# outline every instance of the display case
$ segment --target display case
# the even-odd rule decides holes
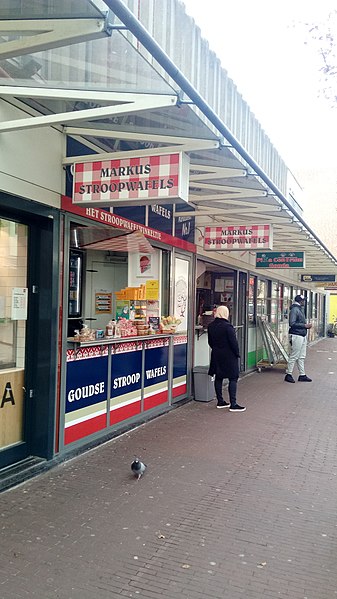
[[[69,267],[69,288],[68,311],[68,318],[78,318],[81,316],[82,308],[82,297],[83,275],[83,252],[76,250],[70,250]]]

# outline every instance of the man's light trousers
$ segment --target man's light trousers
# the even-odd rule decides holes
[[[290,336],[291,340],[291,350],[288,362],[286,374],[292,374],[296,362],[298,367],[299,375],[301,376],[305,375],[304,361],[306,357],[307,345],[307,336],[303,337],[303,336],[291,334]]]

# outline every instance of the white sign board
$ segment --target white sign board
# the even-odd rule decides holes
[[[20,288],[16,287],[12,289],[12,303],[11,320],[27,320],[28,295],[28,288]]]
[[[144,156],[114,160],[97,161],[84,163],[75,163],[73,170],[73,204],[84,206],[136,206],[140,204],[166,204],[188,202],[189,174],[189,159],[186,154],[179,152],[174,154],[154,155]]]

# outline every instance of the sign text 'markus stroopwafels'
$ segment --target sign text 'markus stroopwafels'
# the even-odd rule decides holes
[[[174,203],[188,200],[189,168],[189,160],[187,156],[181,153],[122,158],[114,160],[100,160],[84,163],[78,162],[73,165],[73,204],[85,206],[129,206],[143,204]]]
[[[204,250],[220,251],[272,249],[273,237],[272,225],[266,224],[249,224],[251,225],[227,226],[209,226],[205,227],[204,236]]]

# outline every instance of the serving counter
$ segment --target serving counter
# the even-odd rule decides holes
[[[105,434],[112,428],[129,419],[135,419],[144,412],[170,404],[175,400],[182,398],[187,395],[187,333],[182,333],[153,335],[89,341],[75,341],[72,337],[67,340],[65,390],[64,436],[63,445],[69,445],[91,435]]]

